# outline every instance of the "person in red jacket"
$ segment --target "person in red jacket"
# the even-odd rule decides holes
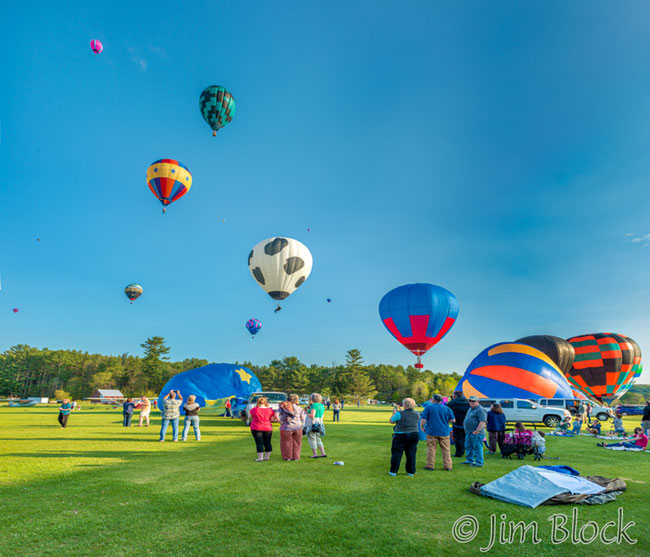
[[[250,413],[252,419],[250,424],[251,432],[256,444],[257,456],[256,462],[268,460],[272,451],[271,439],[272,435],[272,422],[277,420],[274,409],[270,408],[266,397],[262,396],[256,401],[256,407],[251,410]]]

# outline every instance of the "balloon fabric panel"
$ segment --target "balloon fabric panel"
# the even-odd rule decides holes
[[[517,339],[515,343],[525,344],[533,347],[539,350],[548,356],[558,367],[565,375],[570,370],[575,358],[575,351],[572,345],[566,340],[559,337],[548,335],[535,335]]]
[[[612,397],[618,389],[618,378],[621,372],[622,360],[621,348],[611,334],[598,333],[574,337],[567,340],[575,347],[576,355],[573,366],[569,373],[570,377],[576,382],[578,387],[584,392],[599,399]],[[585,391],[585,385],[590,391]]]

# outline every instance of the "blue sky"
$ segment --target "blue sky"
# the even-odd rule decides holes
[[[142,3],[126,2],[14,3],[6,8],[2,38],[0,230],[0,350],[17,343],[104,353],[141,353],[140,343],[151,334],[165,336],[175,360],[193,356],[216,361],[250,360],[260,364],[292,354],[309,363],[342,362],[347,348],[359,348],[367,362],[412,363],[415,358],[391,337],[379,320],[377,307],[382,294],[403,283],[430,282],[452,290],[461,304],[458,321],[446,338],[423,358],[428,369],[462,372],[476,354],[490,344],[532,334],[572,335],[611,330],[634,337],[645,350],[650,344],[648,320],[650,225],[647,221],[650,131],[650,6],[644,2],[405,2],[374,2],[170,2]],[[274,302],[256,285],[246,266],[248,252],[260,240],[277,234],[297,238],[309,247],[315,260],[311,278],[273,315]],[[166,157],[181,160],[193,172],[193,189],[164,214],[145,184],[146,167],[155,160]],[[214,139],[198,111],[198,95],[209,83],[228,86],[237,101],[236,119]],[[123,287],[132,281],[141,284],[146,292],[133,306],[124,298]],[[252,342],[243,325],[252,316],[264,322],[262,332]],[[94,56],[88,45],[93,37],[104,42],[104,53]]]

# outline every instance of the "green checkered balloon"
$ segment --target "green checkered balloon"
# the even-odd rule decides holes
[[[212,85],[205,88],[200,96],[199,105],[203,117],[213,131],[213,135],[230,122],[235,114],[236,109],[234,97],[225,87],[217,85]]]

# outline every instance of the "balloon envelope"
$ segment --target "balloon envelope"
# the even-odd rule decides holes
[[[103,51],[103,47],[102,43],[98,40],[91,40],[90,45],[92,50],[95,54],[100,53]]]
[[[18,313],[19,312],[19,308],[13,308],[13,310],[11,310],[15,313]]]
[[[400,286],[385,294],[379,303],[379,311],[382,322],[388,330],[401,344],[418,357],[417,368],[422,368],[419,358],[442,339],[454,324],[458,314],[459,308],[458,301],[452,293],[442,287],[425,283],[417,283]]]
[[[305,282],[311,273],[313,262],[311,253],[307,247],[297,240],[284,237],[275,237],[266,239],[256,245],[251,251],[248,258],[249,270],[260,287],[267,292],[269,296],[275,300],[282,300],[286,298]]]
[[[188,192],[192,184],[192,176],[187,166],[174,159],[160,159],[148,167],[147,172],[147,183],[151,191],[164,207],[178,200]]]
[[[246,327],[250,334],[254,335],[258,333],[262,326],[261,322],[257,319],[249,319],[246,323]]]
[[[195,395],[196,401],[202,408],[201,414],[205,415],[203,408],[212,409],[217,413],[221,413],[222,404],[229,397],[234,396],[248,399],[251,393],[262,391],[262,384],[249,368],[224,363],[219,364],[213,364],[180,373],[171,378],[163,388],[158,399],[158,407],[163,408],[164,402],[163,397],[168,394],[170,390],[179,390],[185,402],[190,394]],[[185,412],[181,409],[181,415]]]
[[[468,397],[473,395],[482,398],[522,398],[526,399],[539,398],[572,398],[571,387],[557,366],[546,354],[528,345],[513,343],[499,343],[485,349],[475,357],[469,365],[457,388]]]
[[[523,344],[534,347],[548,356],[558,367],[564,374],[570,369],[573,364],[575,356],[575,351],[572,345],[566,340],[559,337],[548,335],[533,335],[516,340],[515,343]]]
[[[217,85],[212,85],[205,88],[200,95],[199,106],[202,115],[216,136],[216,132],[228,124],[234,116],[236,111],[235,101],[232,95],[225,87]]]
[[[143,289],[140,285],[136,284],[128,284],[124,290],[125,294],[129,300],[134,301],[143,293]]]

